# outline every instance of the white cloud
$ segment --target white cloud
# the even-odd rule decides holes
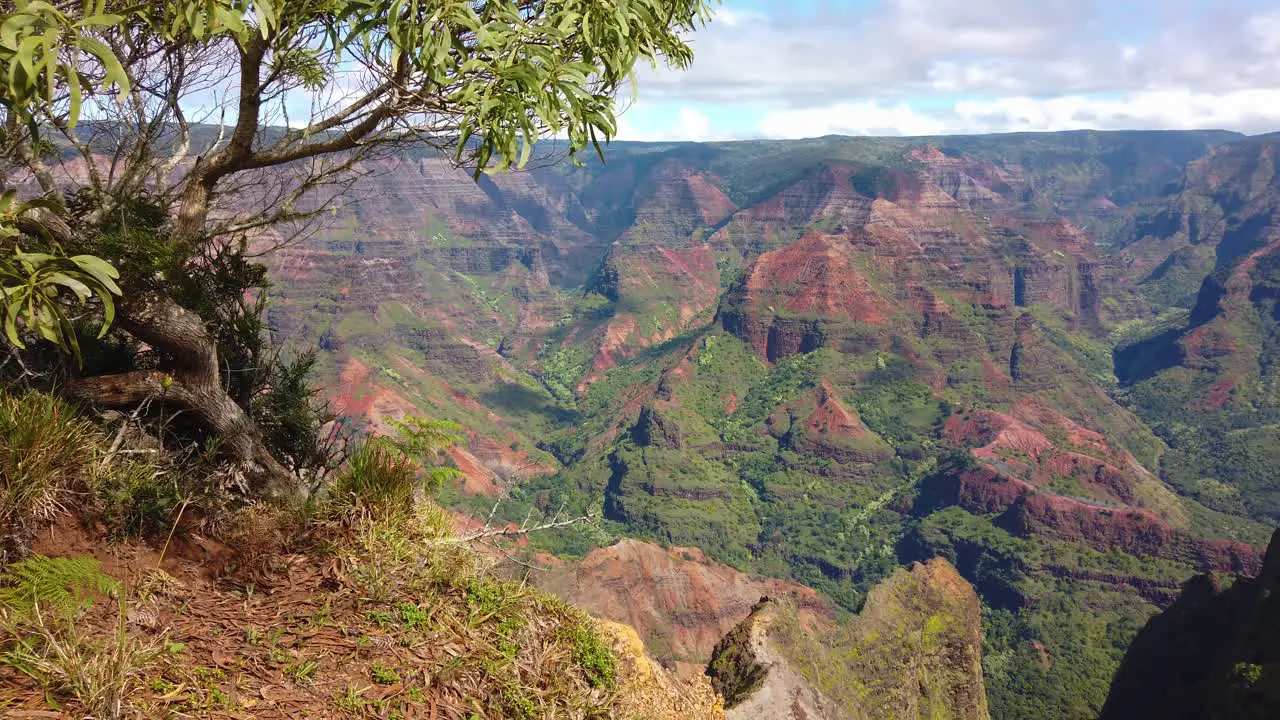
[[[619,117],[618,124],[618,139],[632,141],[703,141],[723,139],[724,135],[713,128],[711,119],[704,113],[687,106],[680,106],[675,114],[675,123],[655,128],[649,123],[645,123],[643,127],[631,120],[640,112],[638,104],[625,109]]]
[[[930,135],[948,131],[945,122],[935,117],[915,111],[906,103],[886,104],[877,101],[841,103],[829,107],[779,110],[767,113],[759,124],[760,134],[772,138],[789,138],[818,137],[831,134],[854,135]]]
[[[888,104],[877,101],[839,103],[819,108],[781,109],[766,113],[759,124],[760,135],[775,138],[815,137],[830,134],[863,135],[917,135],[1027,131],[1056,131],[1078,129],[1177,129],[1222,128],[1263,133],[1280,127],[1280,89],[1260,89],[1215,93],[1199,93],[1183,90],[1144,91],[1106,98],[1072,95],[1043,99],[1026,96],[999,97],[986,100],[963,100],[928,111],[914,109],[905,103]]]
[[[1129,0],[1123,4],[1072,0],[885,0],[855,9],[805,11],[787,2],[770,3],[771,16],[728,7],[710,25],[694,34],[695,61],[688,72],[643,72],[640,84],[647,100],[674,102],[772,102],[793,106],[824,106],[836,102],[958,93],[1047,95],[1079,93],[1128,92],[1164,89],[1216,92],[1280,86],[1280,14],[1272,0]]]
[[[681,137],[691,140],[699,141],[711,139],[712,135],[711,121],[705,114],[688,107],[681,107],[678,113],[679,123],[681,130]]]
[[[718,18],[692,36],[696,60],[687,72],[644,71],[640,76],[639,93],[648,107],[667,109],[624,126],[623,138],[666,140],[734,139],[746,136],[799,137],[833,134],[933,134],[1030,130],[1217,127],[1255,133],[1280,129],[1280,15],[1275,0],[1127,0],[1121,4],[1090,0],[883,0],[870,4],[770,2],[765,12],[735,8],[729,0]]]

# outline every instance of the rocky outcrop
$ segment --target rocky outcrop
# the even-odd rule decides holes
[[[1035,401],[1023,400],[1005,412],[986,410],[965,410],[948,418],[943,427],[944,438],[953,445],[968,447],[973,458],[993,471],[1055,492],[1116,505],[1142,505],[1143,488],[1158,486],[1158,480],[1127,452],[1113,447],[1101,433],[1084,427],[1061,414]]]
[[[1098,583],[1115,587],[1127,588],[1149,602],[1159,607],[1167,607],[1178,597],[1179,582],[1137,576],[1084,570],[1077,568],[1070,568],[1052,563],[1045,563],[1038,569],[1055,578]]]
[[[1045,303],[1066,311],[1074,324],[1098,322],[1102,299],[1100,283],[1102,272],[1101,263],[1081,258],[1072,264],[1055,257],[1053,262],[1034,256],[1021,261],[1012,268],[1013,301],[1015,305],[1022,307]],[[1075,236],[1058,233],[1052,237],[1054,249],[1065,247],[1074,251],[1076,258],[1089,257],[1091,249],[1086,236],[1083,242],[1075,242]]]
[[[938,508],[956,506],[974,514],[984,515],[1002,513],[1010,507],[1022,496],[1034,491],[1034,487],[1023,481],[1002,475],[988,468],[964,468],[944,466],[940,471],[925,478],[921,484],[918,513],[926,513]]]
[[[841,402],[835,389],[830,381],[824,379],[812,392],[774,413],[767,422],[771,432],[779,436],[785,445],[799,452],[833,461],[842,465],[862,465],[886,462],[894,456],[893,448],[881,438],[867,428],[855,411]]]
[[[541,255],[537,248],[527,249],[503,246],[491,247],[429,247],[424,252],[425,257],[432,262],[466,274],[487,274],[498,273],[517,263],[530,270],[543,271]]]
[[[816,223],[842,222],[857,226],[865,222],[871,212],[872,200],[854,187],[853,177],[859,168],[849,163],[825,163],[807,170],[802,176],[762,197],[754,197],[750,205],[734,213],[710,238],[710,242],[719,249],[752,252],[777,249],[793,241]]]
[[[682,433],[678,424],[666,417],[651,405],[645,405],[642,409],[636,422],[632,429],[632,436],[637,445],[644,447],[652,446],[678,450],[684,446]]]
[[[718,186],[721,181],[713,176],[695,170],[682,161],[672,159],[659,163],[638,186],[635,201],[635,217],[629,228],[622,235],[621,242],[628,245],[660,245],[675,248],[687,245],[693,232],[700,227],[714,226],[735,210],[735,206]]]
[[[716,649],[706,673],[725,700],[729,720],[816,720],[948,718],[985,720],[988,716],[981,664],[981,634],[978,597],[973,590],[946,561],[937,559],[900,570],[872,590],[861,613],[843,626],[807,626],[789,603],[767,598],[755,606],[750,617],[728,634]]]
[[[789,609],[764,597],[752,610],[751,616],[731,631],[717,646],[707,670],[713,686],[728,708],[727,718],[734,720],[753,720],[767,718],[782,720],[829,720],[846,717],[841,708],[822,694],[781,651],[770,638],[770,632],[790,618],[784,617]]]
[[[604,636],[609,639],[618,664],[618,681],[611,716],[620,720],[724,720],[723,700],[716,694],[706,676],[694,675],[683,677],[671,672],[650,658],[643,642],[635,629],[627,625],[606,621],[599,621],[598,626]]]
[[[753,264],[740,284],[731,291],[722,304],[721,321],[724,328],[750,344],[764,358],[772,362],[793,354],[811,352],[839,334],[839,326],[850,323],[876,325],[884,323],[893,312],[890,303],[876,291],[854,264],[850,243],[845,237],[814,233],[780,250],[763,254]]]
[[[758,350],[766,360],[774,362],[789,356],[811,352],[823,346],[826,340],[826,329],[822,321],[753,314],[740,308],[722,309],[721,317],[722,325],[726,332],[736,335]]]
[[[599,617],[635,627],[654,657],[669,662],[706,663],[719,639],[749,615],[753,604],[763,595],[789,599],[808,623],[829,612],[824,601],[812,589],[780,580],[755,577],[707,560],[701,550],[690,548],[662,548],[654,544],[628,539],[609,547],[594,550],[580,561],[566,562],[532,577],[538,586],[580,606]]]
[[[1256,577],[1239,579],[1232,584],[1217,576],[1198,576],[1187,582],[1178,600],[1162,613],[1152,618],[1134,639],[1116,675],[1101,716],[1102,720],[1259,720],[1275,718],[1280,707],[1280,530],[1273,537],[1264,563]]]
[[[1248,574],[1258,571],[1261,559],[1258,549],[1241,542],[1199,538],[1173,527],[1149,510],[1100,507],[1080,501],[1036,493],[1024,495],[1014,502],[1000,519],[1000,523],[1015,533],[1026,536],[1042,535],[1085,544],[1102,552],[1116,550],[1130,554],[1160,557],[1188,564],[1200,570]]]
[[[1009,357],[1009,375],[1014,382],[1015,388],[1026,391],[1038,391],[1051,389],[1060,385],[1064,377],[1071,375],[1072,367],[1064,354],[1047,339],[1043,329],[1031,313],[1022,313],[1015,322],[1015,341]]]

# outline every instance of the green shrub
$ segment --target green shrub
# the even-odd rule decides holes
[[[340,514],[350,509],[361,509],[382,517],[407,515],[415,506],[417,488],[421,487],[427,492],[435,492],[444,482],[459,475],[458,469],[444,465],[440,458],[442,450],[461,439],[458,424],[409,416],[399,421],[391,420],[396,435],[367,438],[349,457],[345,466],[328,487],[328,500],[330,508]]]
[[[174,474],[159,473],[155,467],[145,463],[128,461],[116,464],[93,473],[89,485],[93,507],[91,513],[95,519],[103,523],[113,537],[152,537],[166,532],[176,518],[177,509],[185,498]]]
[[[333,470],[341,435],[324,429],[336,418],[320,396],[320,389],[311,383],[311,377],[318,358],[314,350],[307,350],[289,362],[277,361],[270,366],[267,386],[251,405],[253,418],[263,432],[264,440],[272,454],[296,474],[317,484]]]
[[[329,488],[329,502],[332,508],[340,512],[346,509],[363,509],[382,516],[404,513],[413,507],[417,473],[415,465],[399,452],[375,439],[362,443],[350,457],[346,465]]]
[[[92,425],[79,416],[71,406],[48,394],[34,393],[16,396],[0,392],[0,554],[11,552],[23,544],[39,522],[49,520],[60,508],[68,489],[80,479],[88,466],[94,462],[94,449],[98,436]]]
[[[585,674],[591,686],[597,688],[608,688],[614,686],[616,679],[616,658],[613,652],[597,631],[584,620],[565,629],[566,639],[572,643],[574,661]]]

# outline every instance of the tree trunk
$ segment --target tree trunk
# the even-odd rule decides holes
[[[144,293],[127,299],[120,308],[120,326],[170,359],[167,366],[160,370],[147,370],[75,380],[66,388],[72,397],[100,407],[118,409],[135,407],[149,399],[158,399],[181,408],[204,430],[218,439],[220,452],[248,470],[252,492],[259,496],[282,500],[298,496],[302,487],[270,454],[254,421],[228,394],[221,384],[216,344],[199,316],[159,293]]]

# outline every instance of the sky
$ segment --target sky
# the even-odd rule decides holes
[[[915,135],[1082,129],[1170,129],[1217,128],[1256,133],[1280,130],[1280,0],[724,0],[710,24],[689,36],[696,58],[688,71],[642,68],[637,74],[634,102],[625,94],[618,139],[696,141],[753,138],[798,138],[828,135]]]

